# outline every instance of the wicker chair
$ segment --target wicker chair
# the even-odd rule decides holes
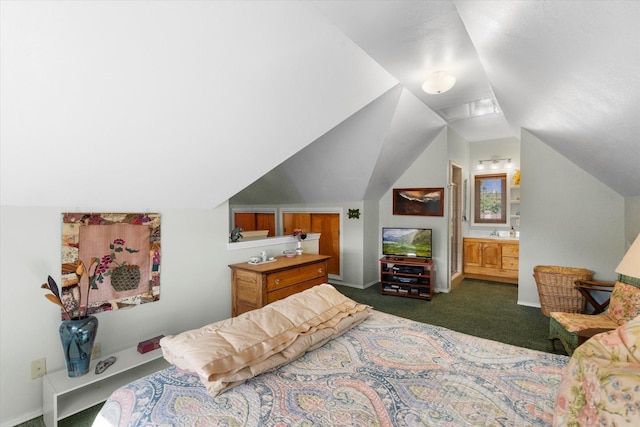
[[[540,301],[542,314],[549,317],[551,312],[584,313],[586,300],[583,296],[575,287],[575,280],[586,280],[588,281],[592,279],[592,272],[588,269],[557,266],[539,266],[534,267],[534,278],[536,282]]]
[[[640,288],[634,285],[617,281],[613,287],[613,291],[606,311],[594,315],[577,313],[555,312],[550,312],[550,331],[549,338],[553,344],[555,339],[559,339],[567,353],[571,355],[581,342],[589,336],[598,333],[614,329],[626,323],[640,314]],[[607,283],[600,283],[600,286],[607,286]],[[590,282],[589,286],[593,286],[594,282]]]

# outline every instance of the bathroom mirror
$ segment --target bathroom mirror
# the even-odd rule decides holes
[[[495,174],[475,175],[474,180],[474,224],[507,224],[507,204],[506,199],[507,195],[506,180],[507,176],[505,172]]]

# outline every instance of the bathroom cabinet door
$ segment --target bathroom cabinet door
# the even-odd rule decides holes
[[[497,269],[501,268],[501,260],[502,256],[500,243],[488,242],[482,242],[482,267],[489,268],[493,268]]]

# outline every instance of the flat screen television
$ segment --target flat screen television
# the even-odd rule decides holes
[[[420,228],[396,228],[384,227],[382,230],[382,251],[384,256],[432,258],[432,230]]]

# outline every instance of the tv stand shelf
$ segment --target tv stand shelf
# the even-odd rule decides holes
[[[433,296],[435,283],[433,262],[429,259],[406,257],[385,256],[380,259],[380,293],[384,295],[393,295],[420,299],[431,300]]]

